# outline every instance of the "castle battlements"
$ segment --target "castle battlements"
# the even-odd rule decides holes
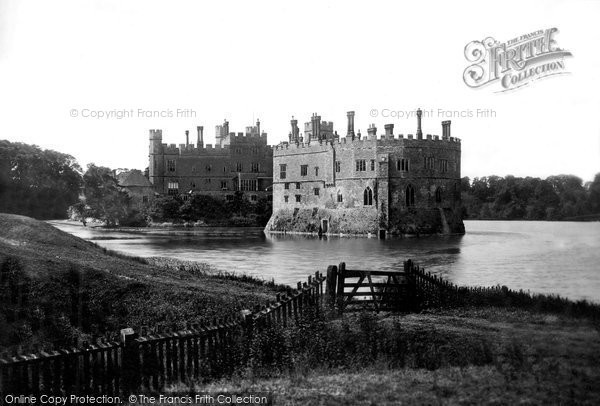
[[[454,137],[449,137],[445,138],[438,135],[427,134],[424,136],[415,136],[411,134],[404,135],[404,134],[395,135],[391,134],[382,134],[380,135],[369,135],[360,138],[342,137],[333,141],[318,141],[291,143],[285,142],[278,145],[274,146],[274,153],[279,154],[285,154],[285,151],[301,150],[307,152],[316,152],[326,150],[333,147],[340,146],[354,146],[357,148],[372,148],[377,146],[392,145],[411,147],[427,147],[432,146],[443,147],[447,147],[451,149],[460,148],[461,139]]]

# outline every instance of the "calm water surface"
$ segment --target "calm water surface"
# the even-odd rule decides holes
[[[324,272],[328,264],[337,264],[343,261],[352,269],[401,269],[403,260],[411,258],[430,271],[461,285],[506,285],[512,288],[544,293],[555,293],[575,299],[587,299],[600,303],[600,222],[578,223],[573,222],[465,221],[466,235],[459,237],[432,237],[379,240],[375,238],[323,238],[299,236],[265,236],[261,229],[225,228],[183,229],[155,229],[140,231],[119,231],[85,228],[65,222],[51,222],[58,228],[97,243],[102,247],[142,257],[161,256],[208,263],[220,269],[244,273],[292,285],[318,270]]]

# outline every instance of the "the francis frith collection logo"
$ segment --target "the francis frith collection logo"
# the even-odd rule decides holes
[[[522,35],[502,43],[489,36],[482,41],[472,41],[465,46],[464,53],[466,58],[470,64],[465,70],[463,76],[464,81],[469,87],[478,88],[488,85],[497,84],[499,88],[496,92],[503,92],[518,89],[542,78],[568,73],[565,69],[564,57],[572,56],[570,52],[558,47],[555,38],[558,28],[550,28]]]

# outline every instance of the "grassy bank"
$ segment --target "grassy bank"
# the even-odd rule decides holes
[[[174,260],[133,258],[107,250],[57,229],[46,223],[16,215],[0,214],[0,345],[0,349],[30,348],[36,345],[43,347],[72,345],[75,341],[90,340],[99,335],[112,334],[125,327],[168,325],[175,326],[196,322],[201,323],[216,317],[224,317],[274,298],[277,291],[284,288],[252,278],[219,273],[202,264],[178,263]]]

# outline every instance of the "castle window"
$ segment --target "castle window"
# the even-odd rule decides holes
[[[236,165],[236,171],[238,172],[242,172],[243,170],[243,164],[240,162],[239,161]]]
[[[251,201],[256,202],[258,200],[257,195],[251,195],[250,198]]]
[[[258,155],[259,151],[258,147],[252,147],[252,151],[251,149],[253,155]]]
[[[194,166],[192,166],[191,170],[193,171],[191,172],[196,172],[196,167]]]
[[[280,164],[280,179],[284,179],[286,178],[286,174],[287,166],[286,164]]]
[[[343,201],[343,196],[340,190],[339,192],[338,190],[337,195],[337,201],[338,203],[342,203]]]
[[[319,196],[320,194],[320,189],[318,188],[314,188],[314,194],[315,196]]]
[[[241,155],[242,153],[242,148],[238,148],[240,147],[236,148],[235,147],[235,152],[237,155]]]
[[[251,167],[251,171],[254,172],[259,172],[259,163],[252,163]]]
[[[223,172],[226,173],[227,172],[227,168],[225,165],[223,168]]]
[[[295,187],[297,188],[295,189],[299,189],[301,188],[301,184],[300,182],[296,182]]]
[[[366,160],[356,160],[356,171],[366,171]]]
[[[319,167],[317,167],[319,166],[315,167],[315,176],[318,176],[319,174]]]
[[[241,182],[241,191],[257,191],[258,189],[257,180],[255,179],[242,179]]]
[[[206,172],[210,172],[212,170],[212,166],[210,165],[206,165],[205,170],[206,168]]]
[[[190,182],[190,187],[193,188],[191,189],[196,188],[196,184],[194,182]]]
[[[221,184],[221,189],[223,190],[227,190],[228,188],[227,181],[222,181],[220,182]]]
[[[336,161],[335,164],[335,172],[339,173],[341,170],[341,163],[340,161]]]
[[[301,176],[307,176],[308,170],[308,165],[301,165]]]
[[[406,189],[405,196],[405,202],[407,207],[411,207],[415,205],[415,193],[414,189],[412,185],[408,185]]]
[[[373,195],[372,191],[370,187],[367,187],[364,191],[364,205],[367,206],[371,206],[373,203]]]
[[[436,203],[441,203],[442,201],[442,197],[441,188],[438,187],[435,192],[435,199]]]
[[[301,201],[301,195],[295,195],[295,198],[296,202],[300,203]]]
[[[211,179],[210,178],[206,178],[205,181],[205,183],[210,184],[211,183]]]
[[[167,170],[170,172],[175,172],[176,168],[176,165],[175,160],[167,160]]]
[[[375,170],[375,160],[371,160],[370,163],[370,170],[373,171]]]
[[[177,195],[179,192],[179,187],[178,182],[168,182],[168,186],[167,191],[168,195]]]
[[[448,171],[448,161],[446,159],[442,159],[441,161],[440,159],[440,170],[443,174],[444,173]]]
[[[145,195],[143,196],[142,197],[142,203],[148,203],[149,201],[149,197]]]
[[[287,203],[288,203],[289,199],[289,197],[290,196],[286,195],[284,197],[284,202]]]
[[[425,169],[434,169],[435,161],[436,160],[432,157],[426,157],[424,161],[424,165]]]
[[[397,170],[400,171],[409,171],[409,160],[404,158],[397,161]]]
[[[182,197],[183,201],[188,201],[189,199],[189,195],[187,194],[183,194]]]
[[[290,186],[289,182],[285,182],[287,183],[284,183],[284,189],[289,190],[289,186]]]

